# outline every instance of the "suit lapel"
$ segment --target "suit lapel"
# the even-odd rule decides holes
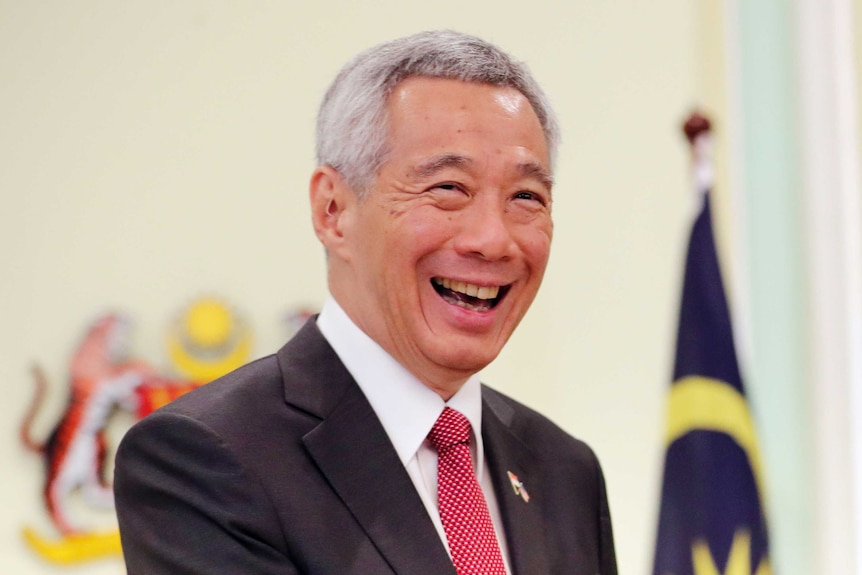
[[[514,575],[528,575],[550,572],[543,530],[547,528],[542,519],[542,495],[539,489],[541,479],[533,475],[536,465],[532,452],[511,429],[514,411],[511,407],[483,389],[483,401],[482,430],[488,467],[496,493],[505,529],[511,564]],[[528,491],[529,502],[525,501],[523,495],[515,492],[509,475],[511,471]]]
[[[454,568],[432,522],[394,448],[366,398],[311,320],[302,331],[278,354],[286,382],[286,397],[288,401],[322,418],[320,424],[303,437],[303,443],[323,474],[395,573],[414,575],[454,575]]]

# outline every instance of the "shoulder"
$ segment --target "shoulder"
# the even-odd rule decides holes
[[[271,424],[267,412],[283,402],[282,384],[278,366],[274,356],[267,356],[244,366],[222,377],[204,385],[174,400],[138,421],[124,434],[118,448],[118,458],[122,461],[125,453],[147,453],[154,450],[162,452],[161,460],[174,456],[184,458],[180,451],[201,454],[212,449],[219,451],[226,447],[241,445],[246,434],[262,431],[260,426]]]
[[[329,382],[344,380],[331,375],[342,365],[318,330],[314,321],[310,321],[277,352],[252,362],[175,400],[156,413],[186,417],[211,426],[217,430],[226,426],[243,426],[258,427],[264,423],[272,423],[273,418],[283,417],[286,402],[299,411],[316,412],[314,401],[322,397],[324,401],[331,401],[332,387]]]
[[[598,470],[599,464],[596,454],[586,442],[573,436],[542,414],[512,398],[483,384],[482,393],[484,408],[483,418],[492,417],[497,419],[516,437],[535,454],[541,458],[554,460],[562,464],[568,463]]]
[[[283,397],[282,377],[275,355],[269,355],[246,365],[191,392],[176,399],[155,413],[161,415],[177,415],[205,422],[244,417],[243,413],[254,413],[261,406]]]
[[[231,448],[243,458],[252,446],[259,448],[262,443],[296,446],[304,434],[314,427],[350,386],[350,377],[313,322],[309,321],[300,331],[276,353],[254,361],[179,398],[137,422],[125,436],[123,442],[131,441],[132,436],[150,440],[155,436],[168,438],[189,432],[190,427],[209,435],[224,447]]]

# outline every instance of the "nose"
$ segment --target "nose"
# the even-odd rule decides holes
[[[511,257],[516,249],[516,245],[511,228],[513,224],[507,220],[504,208],[495,202],[478,202],[470,207],[467,211],[461,214],[461,226],[455,242],[456,251],[463,255],[478,257],[490,261],[505,259]]]

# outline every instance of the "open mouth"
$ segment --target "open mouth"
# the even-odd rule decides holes
[[[448,303],[473,311],[484,312],[494,308],[503,298],[511,286],[482,286],[435,276],[432,280],[432,285],[437,293]]]

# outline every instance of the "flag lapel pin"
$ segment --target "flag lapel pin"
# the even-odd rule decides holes
[[[518,478],[515,474],[510,471],[507,471],[508,476],[515,494],[520,496],[524,502],[529,502],[530,497],[522,482]]]

